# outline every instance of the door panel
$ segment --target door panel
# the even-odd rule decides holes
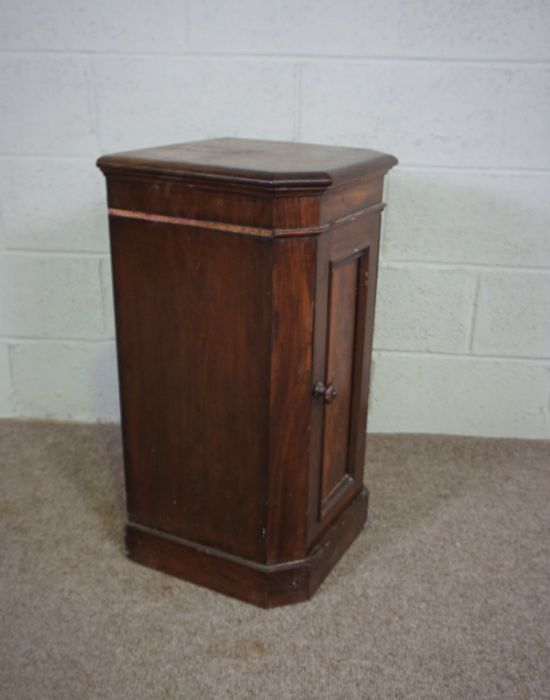
[[[345,476],[348,471],[348,458],[352,389],[352,380],[357,312],[359,256],[355,255],[342,261],[332,262],[330,267],[327,352],[325,385],[334,387],[336,394],[335,398],[324,406],[324,418],[321,495],[324,501]]]
[[[379,234],[379,214],[359,218],[333,228],[325,238],[321,235],[318,246],[313,369],[313,404],[311,424],[311,451],[308,543],[313,544],[334,521],[363,487],[363,468],[376,284]]]

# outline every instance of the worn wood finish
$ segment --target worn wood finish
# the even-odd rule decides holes
[[[361,180],[341,184],[336,188],[337,194],[313,188],[299,192],[257,190],[250,186],[241,185],[221,191],[211,183],[192,184],[170,180],[158,182],[144,176],[117,172],[108,177],[108,195],[109,211],[110,215],[131,218],[154,218],[176,224],[191,225],[207,228],[221,227],[228,232],[267,237],[282,237],[319,234],[328,229],[334,222],[367,213],[370,209],[380,207],[381,188],[380,179],[365,183]]]
[[[331,262],[329,274],[329,291],[327,347],[326,351],[327,361],[325,385],[333,387],[334,400],[324,406],[322,473],[322,498],[324,502],[334,488],[338,486],[347,473],[352,391],[352,379],[357,311],[358,288],[361,283],[359,276],[359,254],[354,254],[342,260]]]
[[[313,337],[313,316],[316,249],[316,237],[298,239],[292,238],[274,241],[272,245],[272,308],[270,393],[269,476],[268,521],[267,533],[268,562],[276,562],[301,558],[305,555],[307,535],[308,471],[305,467],[309,456],[309,431],[310,427]]]
[[[382,202],[383,186],[383,173],[374,171],[349,182],[344,182],[326,191],[322,198],[319,213],[319,220],[323,224],[336,222],[343,218],[357,215],[361,212]]]
[[[131,520],[207,545],[222,548],[237,555],[265,559],[265,544],[262,535],[267,476],[257,465],[267,463],[269,405],[265,379],[269,372],[270,294],[270,250],[262,239],[180,228],[164,224],[115,218],[111,222],[112,255],[127,465],[128,509]]]
[[[383,175],[396,162],[393,157],[367,150],[233,139],[218,139],[101,157],[98,163],[107,179],[128,515],[126,549],[134,560],[265,607],[306,600],[311,595],[360,530],[366,516],[367,492],[363,485],[363,465]]]
[[[135,561],[155,569],[169,573],[228,595],[265,608],[304,601],[310,598],[362,529],[366,518],[368,502],[368,493],[364,488],[352,502],[343,515],[326,533],[305,558],[276,564],[259,564],[253,561],[230,556],[222,551],[206,547],[199,547],[194,543],[172,535],[131,523],[126,526],[126,545],[129,557]]]
[[[120,172],[139,173],[159,179],[173,178],[179,181],[206,182],[232,186],[244,183],[263,188],[282,190],[289,188],[296,189],[312,186],[323,189],[359,178],[364,178],[373,173],[383,173],[397,163],[396,159],[392,156],[371,150],[346,147],[234,138],[221,138],[187,143],[176,144],[114,154],[100,158],[97,163],[105,173]]]

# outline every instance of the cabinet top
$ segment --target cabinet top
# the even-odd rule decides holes
[[[231,138],[218,138],[117,153],[100,157],[97,162],[98,167],[106,174],[113,172],[123,172],[138,173],[174,179],[209,180],[240,183],[268,187],[324,188],[372,173],[383,173],[395,165],[398,160],[390,155],[367,149],[288,142]]]

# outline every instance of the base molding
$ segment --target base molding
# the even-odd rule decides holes
[[[265,608],[301,602],[309,599],[360,532],[366,519],[368,502],[368,492],[364,487],[346,509],[325,533],[304,559],[274,564],[263,564],[242,558],[131,522],[126,524],[126,547],[129,558],[136,562],[256,605]]]

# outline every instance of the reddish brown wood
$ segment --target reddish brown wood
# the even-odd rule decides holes
[[[115,172],[138,173],[164,179],[173,178],[179,181],[196,181],[228,185],[244,183],[259,187],[276,187],[279,191],[289,188],[294,190],[311,186],[324,189],[360,178],[364,178],[373,173],[383,173],[396,164],[396,160],[393,156],[366,149],[250,139],[220,138],[150,148],[114,154],[100,158],[98,164],[105,173]]]
[[[262,239],[196,230],[151,222],[115,218],[111,220],[112,257],[116,305],[124,436],[126,448],[129,520],[246,557],[265,560],[265,516],[264,509],[267,474],[257,466],[268,462],[269,400],[265,382],[270,367],[269,336],[271,326],[270,289],[270,249]]]
[[[314,374],[328,382],[333,380],[331,376],[332,351],[329,340],[331,326],[354,318],[353,340],[350,347],[349,328],[347,332],[348,342],[342,336],[331,343],[339,362],[345,361],[346,379],[338,396],[330,406],[318,401],[312,413],[312,444],[310,470],[308,541],[310,545],[316,541],[363,487],[363,473],[370,365],[374,319],[374,309],[380,220],[378,211],[362,214],[333,226],[320,250],[317,265],[317,287],[315,327]],[[329,291],[330,272],[349,265],[355,266],[355,273],[348,276],[356,281],[356,293],[351,304],[341,310],[333,307],[333,298]],[[332,426],[331,412],[348,425],[342,437],[342,426],[335,430]],[[338,450],[338,444],[340,448],[339,460],[331,461],[331,455]],[[328,438],[325,433],[327,425],[333,434]],[[352,357],[350,378],[350,356]]]
[[[272,302],[270,397],[269,480],[267,531],[267,562],[276,562],[301,558],[305,555],[307,534],[308,471],[306,467],[309,451],[309,428],[310,424],[312,375],[314,283],[316,250],[316,237],[278,239],[272,243]]]
[[[322,223],[332,223],[344,217],[355,215],[371,207],[378,205],[382,202],[383,178],[385,171],[370,171],[365,175],[351,181],[342,183],[327,190],[322,199],[319,216]]]
[[[128,514],[127,549],[132,559],[265,607],[307,599],[358,533],[366,515],[367,493],[363,486],[363,465],[383,174],[397,161],[390,156],[366,150],[232,139],[219,139],[102,157],[98,162],[107,179]]]
[[[329,289],[327,353],[326,381],[337,395],[324,408],[322,481],[322,496],[323,502],[345,477],[348,470],[348,452],[349,442],[355,333],[357,322],[357,300],[359,283],[359,254],[354,254],[344,259],[331,263],[329,275]]]
[[[310,598],[361,530],[366,517],[369,493],[363,488],[343,515],[325,534],[319,543],[304,558],[276,564],[261,564],[229,555],[222,551],[206,547],[197,547],[195,543],[152,529],[129,523],[126,529],[126,544],[129,556],[136,562],[171,574],[265,608],[304,601]]]

